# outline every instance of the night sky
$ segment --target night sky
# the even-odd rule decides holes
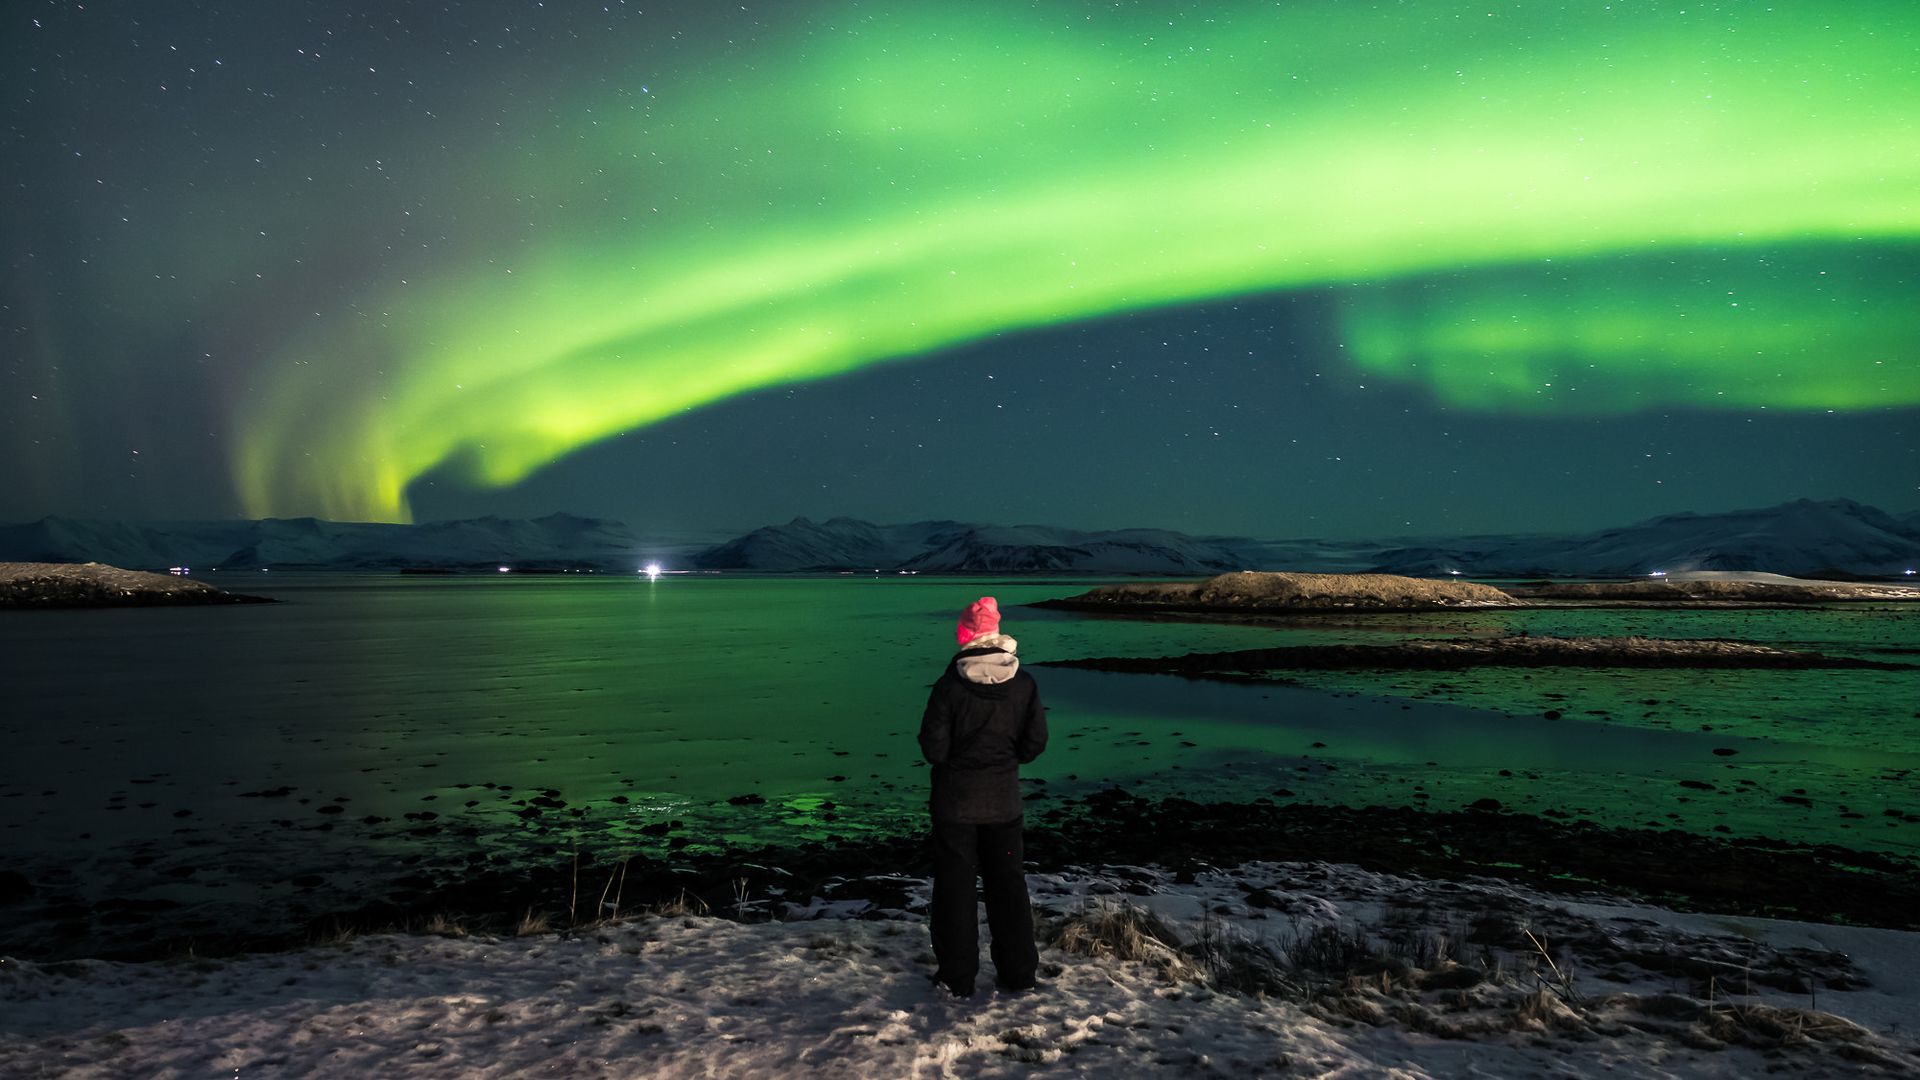
[[[0,214],[0,521],[59,514],[130,519],[295,516],[388,521],[565,511],[620,518],[644,529],[734,529],[807,514],[1332,537],[1589,528],[1665,513],[1847,495],[1897,512],[1920,508],[1920,7],[1910,0],[1752,3],[1575,2],[857,3],[276,3],[10,3],[0,15],[4,214]]]

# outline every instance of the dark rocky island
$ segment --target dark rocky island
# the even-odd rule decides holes
[[[130,606],[167,606],[274,602],[264,598],[226,592],[211,585],[179,575],[127,570],[99,563],[0,563],[0,609],[125,607]]]
[[[1817,604],[1822,603],[1920,600],[1920,588],[1897,583],[1832,581],[1796,578],[1759,572],[1692,572],[1612,582],[1534,582],[1507,587],[1504,591],[1517,598],[1538,602],[1620,602],[1638,606],[1668,604],[1691,606],[1704,603],[1743,604]]]
[[[1640,637],[1572,638],[1510,636],[1501,638],[1412,640],[1388,645],[1296,646],[1158,657],[1106,657],[1039,662],[1043,665],[1127,672],[1164,673],[1235,680],[1283,670],[1454,670],[1483,666],[1622,668],[1903,669],[1911,665],[1842,657],[1727,640],[1675,640]]]

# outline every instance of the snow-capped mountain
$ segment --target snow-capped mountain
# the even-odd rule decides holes
[[[1920,526],[1851,500],[1836,499],[1823,501],[1801,500],[1772,507],[1711,514],[1674,514],[1595,533],[1564,536],[1469,537],[1436,545],[1407,546],[1380,552],[1377,568],[1396,573],[1430,575],[1456,571],[1475,576],[1645,576],[1655,571],[1752,570],[1804,576],[1834,573],[1871,576],[1897,574],[1920,563]]]
[[[693,564],[701,568],[791,571],[900,568],[917,556],[977,527],[958,522],[932,521],[893,525],[880,525],[841,516],[818,523],[802,516],[782,525],[768,525],[696,555]]]
[[[760,529],[696,557],[700,567],[788,572],[857,569],[904,569],[935,572],[1069,572],[1095,574],[1209,574],[1238,569],[1329,571],[1373,570],[1414,575],[1601,577],[1646,575],[1655,570],[1756,570],[1797,575],[1897,575],[1920,562],[1920,526],[1850,500],[1840,499],[1713,514],[1677,514],[1599,532],[1567,535],[1495,535],[1411,541],[1281,541],[1219,536],[1196,537],[1166,530],[1138,529],[1092,532],[1033,525],[1005,527],[937,521],[887,527],[841,517],[820,525],[804,519]]]
[[[0,561],[101,562],[130,569],[271,567],[333,569],[526,567],[628,569],[656,559],[678,567],[786,572],[905,569],[925,572],[1209,575],[1231,570],[1378,571],[1422,576],[1535,577],[1624,577],[1697,570],[1763,571],[1801,576],[1898,576],[1920,565],[1920,514],[1896,516],[1844,498],[1714,514],[1674,514],[1619,528],[1569,535],[1500,535],[1372,541],[1271,540],[1186,534],[1158,529],[1087,531],[1039,525],[1004,526],[946,521],[883,525],[843,517],[766,526],[715,546],[692,538],[640,537],[621,522],[556,514],[533,520],[489,518],[413,525],[328,522],[310,518],[236,522],[135,524],[55,518],[0,528]]]
[[[972,527],[946,538],[944,543],[913,556],[902,565],[905,569],[939,572],[1003,572],[1042,571],[1095,573],[1213,573],[1242,567],[1245,553],[1217,540],[1198,539],[1166,530],[1139,529],[1104,532],[1085,532],[1036,526],[996,527]]]
[[[650,554],[649,547],[620,522],[557,514],[533,520],[489,518],[413,525],[333,522],[309,518],[251,521],[130,524],[49,517],[26,525],[0,526],[0,559],[11,561],[62,562],[96,561],[127,568],[156,569],[179,566],[201,569],[301,568],[366,569],[405,567],[459,569],[513,564],[552,567],[627,567]]]

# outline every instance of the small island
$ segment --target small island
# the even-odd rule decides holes
[[[1342,670],[1456,670],[1474,667],[1703,668],[1792,669],[1907,669],[1911,665],[1821,654],[1737,641],[1693,639],[1678,640],[1632,637],[1571,638],[1511,636],[1501,638],[1412,640],[1389,645],[1295,646],[1157,657],[1106,657],[1045,661],[1042,665],[1112,671],[1166,673],[1233,681],[1261,677],[1273,671]]]
[[[1738,571],[1692,571],[1624,581],[1602,582],[1532,582],[1506,587],[1505,592],[1523,600],[1552,603],[1558,601],[1630,603],[1635,606],[1722,604],[1819,604],[1823,603],[1920,600],[1920,587],[1884,582],[1804,579],[1769,573]]]
[[[1386,612],[1522,606],[1522,602],[1494,587],[1466,581],[1426,579],[1373,573],[1310,573],[1243,571],[1219,575],[1199,582],[1169,583],[1131,583],[1101,586],[1074,597],[1038,602],[1034,607],[1087,611],[1206,613],[1347,611],[1362,610]]]
[[[79,608],[194,605],[275,602],[267,598],[232,593],[180,575],[128,570],[100,563],[9,563],[0,563],[0,609]]]

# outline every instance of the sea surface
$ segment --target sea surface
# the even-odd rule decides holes
[[[1724,637],[1920,665],[1920,609],[1884,603],[1783,610],[1523,610],[1311,617],[1243,624],[1127,620],[1029,609],[1022,604],[1078,593],[1096,581],[869,575],[780,578],[722,575],[407,576],[273,573],[210,576],[216,584],[284,602],[234,607],[0,613],[0,657],[6,689],[0,740],[0,872],[22,875],[33,890],[0,920],[0,955],[61,934],[80,950],[91,936],[304,919],[352,903],[411,875],[514,865],[581,848],[655,854],[735,843],[822,841],[918,829],[927,775],[914,738],[927,690],[952,652],[955,614],[978,595],[996,595],[1026,661],[1502,633]],[[1457,809],[1485,798],[1521,814],[1814,843],[1920,858],[1920,671],[1485,670],[1474,672],[1295,673],[1297,682],[1248,685],[1034,666],[1053,730],[1049,752],[1026,771],[1032,805],[1116,785],[1147,795]]]

